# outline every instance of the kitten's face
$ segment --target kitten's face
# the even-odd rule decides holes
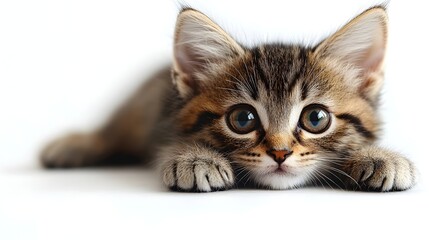
[[[274,46],[263,46],[248,51],[243,55],[217,69],[216,73],[206,75],[213,81],[202,89],[199,95],[190,100],[181,113],[183,126],[196,139],[201,140],[228,154],[231,160],[243,177],[246,171],[257,183],[276,189],[288,188],[300,185],[317,176],[333,170],[333,163],[346,156],[348,152],[367,142],[374,140],[377,128],[377,120],[370,102],[361,97],[356,90],[345,84],[348,78],[356,77],[353,73],[342,70],[346,66],[340,66],[315,58],[310,50],[303,48],[278,45]],[[189,127],[199,123],[201,128],[193,132]]]
[[[374,57],[367,51],[354,46],[350,51],[341,51],[340,47],[353,46],[340,34],[329,38],[313,49],[295,45],[264,45],[251,49],[245,49],[234,42],[216,25],[208,27],[207,17],[192,13],[188,22],[179,17],[176,38],[176,48],[175,77],[179,91],[187,101],[178,116],[178,124],[185,137],[212,146],[229,157],[236,168],[238,180],[247,181],[248,176],[258,184],[271,188],[280,189],[295,187],[324,176],[330,172],[339,172],[338,165],[352,151],[358,149],[361,145],[374,141],[377,134],[378,122],[376,111],[379,88],[381,84],[380,67],[382,58],[377,50]],[[191,32],[198,32],[198,20],[203,21],[202,28],[210,41],[193,36]],[[369,36],[359,36],[363,33],[357,32],[358,36],[350,36],[357,42]],[[353,48],[365,52],[353,57]],[[343,28],[356,32],[352,23]],[[362,21],[359,17],[354,20],[359,28]],[[344,61],[340,54],[347,54],[346,58],[351,60]],[[368,61],[362,61],[362,56],[370,56]],[[186,46],[190,41],[193,45]],[[375,47],[368,43],[369,48]]]

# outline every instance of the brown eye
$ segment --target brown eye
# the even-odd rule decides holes
[[[331,117],[329,113],[326,109],[326,108],[320,105],[313,104],[308,106],[304,108],[301,114],[299,122],[301,127],[305,130],[311,133],[318,134],[324,132],[329,128],[331,121]]]
[[[245,104],[241,104],[233,106],[227,115],[227,124],[230,129],[234,132],[240,134],[246,134],[255,130],[259,125],[259,120],[257,114],[255,110],[252,106]]]

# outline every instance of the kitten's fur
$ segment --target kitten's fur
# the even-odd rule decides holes
[[[70,135],[52,142],[42,151],[41,160],[45,167],[79,167],[104,163],[113,156],[132,156],[143,160],[152,159],[161,167],[164,184],[173,189],[185,191],[212,191],[253,183],[257,186],[275,189],[287,189],[309,184],[364,190],[383,191],[406,190],[415,184],[415,168],[409,160],[397,153],[378,147],[375,142],[379,133],[378,98],[383,79],[383,62],[387,36],[387,20],[385,8],[378,6],[367,10],[352,20],[334,34],[313,48],[292,44],[263,44],[251,49],[240,45],[208,17],[193,9],[183,9],[178,16],[174,42],[174,58],[172,70],[166,69],[155,75],[119,110],[107,124],[95,132]],[[304,108],[313,103],[325,107],[331,120],[326,131],[317,134],[306,131],[299,122]],[[258,126],[252,132],[240,134],[231,130],[228,114],[241,103],[254,110]]]

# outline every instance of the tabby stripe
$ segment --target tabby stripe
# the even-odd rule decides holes
[[[259,96],[259,93],[258,88],[256,82],[256,80],[252,80],[256,77],[249,77],[247,81],[248,81],[248,85],[250,86],[249,92],[250,90],[251,97],[255,100],[257,100]]]
[[[239,148],[245,148],[250,147],[249,142],[248,140],[242,140],[226,136],[220,132],[218,132],[214,130],[215,131],[210,132],[211,135],[213,139],[217,142],[216,147],[226,153],[231,153],[235,151]]]
[[[261,67],[260,61],[261,55],[260,49],[258,48],[254,48],[252,51],[253,60],[253,64],[257,73],[258,74],[260,79],[263,83],[267,91],[269,91],[269,83],[266,75],[265,74],[265,73]]]
[[[342,114],[340,114],[336,116],[338,118],[347,121],[353,125],[356,131],[366,138],[370,139],[374,139],[375,137],[375,135],[370,131],[366,128],[364,127],[360,119],[357,117],[353,115],[346,113]]]
[[[300,143],[302,146],[302,139],[300,135],[301,132],[302,131],[297,128],[294,132],[293,130],[293,134],[298,143]]]
[[[228,142],[228,138],[226,137],[221,133],[214,131],[211,132],[211,136],[212,136],[214,140],[216,140],[218,144],[222,146],[222,145],[224,146]]]
[[[336,156],[339,156],[344,159],[349,157],[350,155],[349,151],[351,150],[347,148],[343,148],[338,150],[337,150],[336,154],[338,155]]]
[[[328,145],[321,145],[319,146],[325,150],[325,151],[330,152],[337,152],[337,150],[335,148]]]
[[[205,112],[200,113],[197,119],[193,125],[188,129],[187,128],[186,133],[194,133],[200,131],[205,127],[212,124],[214,120],[216,120],[220,118],[221,116],[218,114],[211,112],[207,111],[203,111]]]
[[[306,56],[304,50],[300,49],[299,57],[300,61],[299,60],[300,66],[298,67],[300,71],[296,71],[289,84],[288,83],[288,88],[290,94],[297,83],[298,79],[303,75],[305,67],[306,60]],[[293,69],[296,69],[295,65]],[[295,62],[294,64],[296,64]]]
[[[308,97],[309,87],[308,83],[305,81],[303,81],[301,85],[301,101],[303,101]]]
[[[265,133],[264,129],[262,129],[258,131],[257,134],[257,140],[254,145],[254,147],[258,146],[265,138],[266,133]]]
[[[177,177],[178,173],[177,175],[177,163],[174,163],[172,169],[173,167],[173,171],[174,185],[172,186],[177,186],[177,179],[178,181]]]
[[[363,99],[373,108],[376,109],[378,109],[379,103],[379,96],[378,96],[374,99],[373,100],[371,99],[363,93],[361,93],[360,96]]]

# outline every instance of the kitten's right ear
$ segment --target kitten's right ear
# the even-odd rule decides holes
[[[202,83],[201,78],[208,69],[212,67],[244,52],[243,48],[235,41],[219,26],[202,13],[193,9],[188,8],[183,10],[178,16],[175,30],[174,45],[174,58],[173,73],[176,84],[181,96],[186,97],[198,90]]]
[[[315,50],[315,54],[319,57],[324,58],[326,57],[339,60],[358,70],[360,79],[349,84],[357,86],[359,91],[370,100],[376,100],[380,90],[383,80],[383,61],[386,49],[387,35],[387,15],[384,6],[376,6],[365,11],[356,17],[327,39],[318,45]]]

